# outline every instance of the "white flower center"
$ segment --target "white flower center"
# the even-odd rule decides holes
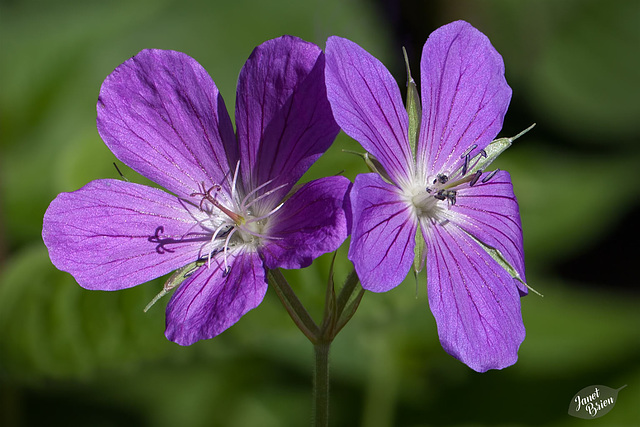
[[[433,222],[445,224],[450,217],[449,212],[452,206],[456,206],[459,190],[473,184],[477,181],[478,176],[474,175],[461,176],[460,172],[454,173],[454,179],[450,179],[449,175],[443,172],[423,179],[416,178],[410,188],[404,192],[404,194],[408,202],[414,209],[414,214],[421,219],[429,219]]]
[[[282,188],[282,186],[257,194],[272,182],[269,181],[253,189],[247,195],[240,195],[237,189],[237,182],[239,167],[239,162],[235,171],[230,195],[223,191],[221,185],[215,184],[207,189],[205,184],[201,183],[201,191],[191,194],[192,197],[200,197],[199,207],[204,218],[198,222],[210,237],[209,241],[202,246],[200,258],[207,258],[209,265],[213,256],[220,252],[224,253],[225,268],[228,272],[227,259],[227,253],[229,249],[241,245],[248,246],[254,249],[260,246],[264,240],[273,238],[268,235],[270,217],[281,208],[282,203],[265,213],[258,213],[254,211],[256,203]]]

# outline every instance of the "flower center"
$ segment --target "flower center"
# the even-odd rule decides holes
[[[415,210],[417,216],[423,218],[429,218],[444,224],[447,221],[445,211],[456,205],[460,190],[474,186],[483,174],[483,170],[476,167],[482,158],[487,156],[483,149],[472,158],[470,153],[478,147],[474,144],[460,156],[460,161],[453,173],[441,172],[425,179],[416,179],[412,190],[408,192],[408,197]],[[495,170],[484,177],[482,183],[488,182],[499,170]],[[424,186],[425,181],[429,184]]]
[[[231,186],[231,195],[224,191],[221,185],[215,184],[207,189],[205,183],[200,183],[200,191],[191,194],[191,196],[200,198],[199,206],[200,212],[204,214],[203,219],[199,221],[200,226],[210,238],[201,249],[201,258],[207,258],[209,265],[212,257],[222,251],[224,255],[225,271],[229,271],[227,264],[227,254],[229,249],[241,245],[257,248],[265,239],[273,238],[268,235],[270,217],[283,205],[281,204],[263,214],[255,211],[256,203],[283,187],[282,186],[262,192],[272,182],[269,181],[251,190],[248,194],[241,196],[237,190],[237,182],[239,167],[238,163]]]

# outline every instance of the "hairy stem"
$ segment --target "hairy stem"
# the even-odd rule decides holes
[[[314,425],[317,427],[327,427],[329,424],[329,358],[330,342],[320,341],[314,345],[315,358],[314,381],[313,388],[314,400],[313,415]]]

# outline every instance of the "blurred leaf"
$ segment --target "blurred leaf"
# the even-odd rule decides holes
[[[566,284],[550,279],[533,279],[541,281],[538,287],[544,290],[545,298],[530,295],[522,299],[523,315],[527,329],[527,337],[522,347],[518,364],[526,375],[545,375],[550,376],[580,372],[587,372],[594,369],[606,369],[617,360],[624,360],[640,352],[640,331],[637,327],[640,321],[640,315],[637,309],[639,297],[622,293],[614,294],[599,290],[594,290],[574,284],[570,287]]]
[[[157,287],[149,286],[111,293],[85,290],[78,286],[69,274],[55,270],[49,259],[44,245],[37,245],[26,249],[10,259],[0,277],[0,334],[3,343],[0,349],[1,371],[12,376],[32,378],[49,377],[76,377],[90,375],[98,369],[139,363],[145,359],[162,357],[171,344],[163,337],[164,315],[162,309],[145,315],[142,310]]]
[[[640,30],[638,26],[640,19],[640,2],[634,1],[601,2],[587,1],[579,3],[570,21],[559,23],[551,43],[545,47],[534,69],[533,86],[530,93],[534,101],[540,103],[539,110],[545,112],[544,119],[535,119],[554,123],[579,136],[582,141],[598,143],[607,146],[623,143],[634,143],[640,129],[637,122],[640,111],[637,95],[640,91],[640,82],[637,76],[640,65]]]
[[[640,2],[633,0],[613,0],[609,1],[591,0],[544,0],[521,2],[498,0],[480,2],[458,1],[469,8],[459,7],[463,15],[455,17],[478,22],[505,59],[507,81],[514,86],[513,102],[524,109],[524,123],[535,121],[542,127],[551,128],[566,139],[593,144],[608,149],[617,145],[626,148],[635,146],[640,130],[637,119],[640,114],[640,105],[637,101],[637,95],[640,91],[640,81],[637,76],[640,65]]]
[[[543,265],[545,260],[562,260],[595,241],[616,225],[640,194],[640,181],[634,178],[640,160],[640,156],[629,155],[623,156],[580,156],[538,144],[529,136],[509,150],[496,161],[498,166],[510,172],[515,192],[519,202],[524,234],[525,252],[528,262],[527,269]],[[613,247],[612,252],[624,249]]]

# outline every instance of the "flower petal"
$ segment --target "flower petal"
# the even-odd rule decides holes
[[[280,200],[308,169],[329,147],[339,131],[328,103],[324,81],[324,53],[315,45],[291,36],[284,36],[266,42],[255,48],[240,73],[237,90],[236,119],[239,151],[235,155],[239,160],[246,193],[266,182],[271,181],[266,191],[288,183],[269,198]]]
[[[436,320],[440,340],[443,347],[447,352],[478,372],[483,372],[492,369],[501,369],[515,363],[517,359],[517,351],[525,336],[525,331],[520,310],[520,297],[510,275],[464,232],[455,226],[427,226],[423,223],[423,229],[427,243],[427,261],[428,295],[430,308]]]
[[[168,273],[197,259],[200,248],[207,243],[196,231],[197,222],[184,204],[174,196],[160,190],[142,185],[114,180],[96,180],[73,192],[59,194],[49,206],[44,216],[43,239],[54,265],[59,269],[71,273],[81,286],[88,289],[115,290],[131,287]]]
[[[464,21],[457,21],[437,29],[431,34],[424,46],[421,63],[422,106],[423,112],[417,152],[418,165],[427,168],[423,173],[427,176],[447,171],[452,172],[461,161],[460,157],[474,144],[478,144],[472,156],[486,146],[499,133],[511,96],[511,90],[505,81],[503,60],[485,35]]]
[[[464,188],[458,191],[456,204],[450,208],[450,220],[475,238],[487,245],[500,251],[504,258],[516,271],[522,280],[526,283],[522,231],[518,203],[514,193],[509,173],[500,170],[486,183],[480,182],[472,187]],[[521,282],[515,281],[522,294],[526,295],[528,290]]]
[[[226,265],[222,252],[210,260],[210,265],[204,264],[178,288],[168,304],[166,312],[166,329],[165,334],[168,339],[184,346],[192,344],[200,340],[209,339],[221,333],[234,324],[246,313],[260,304],[265,296],[267,288],[266,273],[259,255],[253,252],[240,249],[226,253]]]
[[[199,183],[228,185],[229,166],[224,149],[224,144],[236,144],[232,125],[222,98],[210,76],[194,59],[180,52],[157,50],[143,50],[137,55],[121,64],[105,80],[101,88],[97,108],[97,126],[102,139],[117,158],[138,172],[181,197],[185,197],[199,190]]]
[[[333,176],[311,181],[303,186],[294,193],[274,215],[271,219],[273,223],[268,232],[273,240],[264,246],[261,252],[265,259],[265,263],[268,268],[275,268],[280,267],[290,269],[308,267],[314,259],[323,254],[337,250],[347,237],[347,215],[345,211],[345,202],[348,197],[348,190],[351,183],[347,178],[340,176]]]
[[[415,236],[417,228],[417,222],[408,203],[400,197],[397,187],[386,182],[376,174],[361,174],[356,177],[351,194],[351,200],[353,215],[352,237],[348,257],[353,263],[363,288],[375,292],[385,292],[395,287],[406,277],[414,258]]]
[[[359,142],[363,148],[374,155],[381,163],[392,178],[399,184],[398,180],[408,182],[413,169],[413,158],[408,140],[408,116],[403,104],[397,83],[382,63],[355,43],[343,38],[332,36],[327,40],[326,53],[327,59],[326,72],[327,94],[336,120],[345,133]]]

